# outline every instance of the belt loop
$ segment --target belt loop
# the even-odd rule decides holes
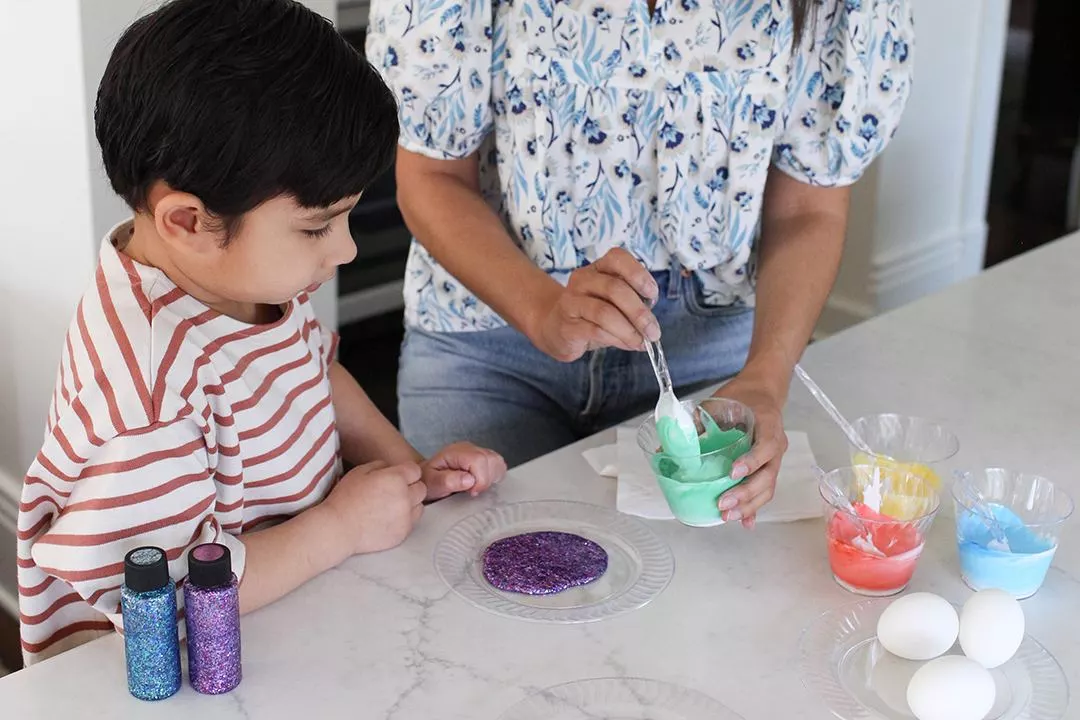
[[[667,296],[668,300],[675,300],[679,298],[682,284],[682,278],[681,274],[682,266],[678,259],[672,257],[669,273],[669,278]]]

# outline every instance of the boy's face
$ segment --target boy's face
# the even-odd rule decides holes
[[[357,203],[359,195],[345,198],[325,209],[302,208],[292,197],[278,197],[266,202],[244,215],[238,229],[223,248],[216,237],[207,242],[185,243],[182,252],[172,254],[177,268],[209,295],[236,303],[285,304],[305,290],[311,291],[334,276],[338,266],[349,263],[356,256],[356,248],[348,226],[348,213]]]

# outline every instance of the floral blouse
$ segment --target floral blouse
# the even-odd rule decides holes
[[[529,259],[560,281],[617,245],[630,250],[653,271],[679,266],[697,273],[706,305],[753,304],[753,249],[770,165],[801,181],[826,187],[852,184],[883,149],[896,128],[911,86],[913,27],[909,0],[816,0],[799,48],[792,52],[793,25],[789,0],[658,0],[651,15],[646,0],[373,0],[366,53],[399,98],[402,147],[435,158],[461,158],[479,151],[482,191]],[[501,327],[504,322],[414,241],[405,278],[406,323],[430,331],[466,331]]]

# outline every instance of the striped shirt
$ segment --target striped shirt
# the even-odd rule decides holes
[[[337,337],[321,328],[305,292],[289,303],[274,324],[250,325],[216,312],[178,288],[162,271],[135,263],[116,249],[113,238],[129,234],[130,223],[116,227],[103,244],[95,280],[80,302],[66,340],[48,418],[45,442],[25,477],[18,523],[18,572],[22,649],[28,665],[120,627],[120,591],[125,553],[143,544],[165,548],[173,578],[180,584],[187,573],[186,550],[201,542],[221,542],[230,548],[236,576],[243,575],[246,551],[236,535],[293,515],[321,501],[340,474],[340,453],[328,373]]]

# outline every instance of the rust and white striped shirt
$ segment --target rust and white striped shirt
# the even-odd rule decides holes
[[[94,283],[81,300],[67,337],[49,413],[45,442],[25,477],[18,526],[18,573],[23,654],[28,665],[109,631],[118,624],[124,554],[140,544],[165,548],[172,575],[179,583],[186,575],[186,551],[195,544],[214,541],[229,545],[237,577],[243,574],[246,552],[235,535],[297,513],[323,500],[340,473],[340,454],[328,373],[337,337],[321,328],[306,294],[298,295],[273,324],[249,325],[212,310],[178,288],[162,271],[136,263],[115,249],[112,239],[130,232],[125,223],[104,241]]]

